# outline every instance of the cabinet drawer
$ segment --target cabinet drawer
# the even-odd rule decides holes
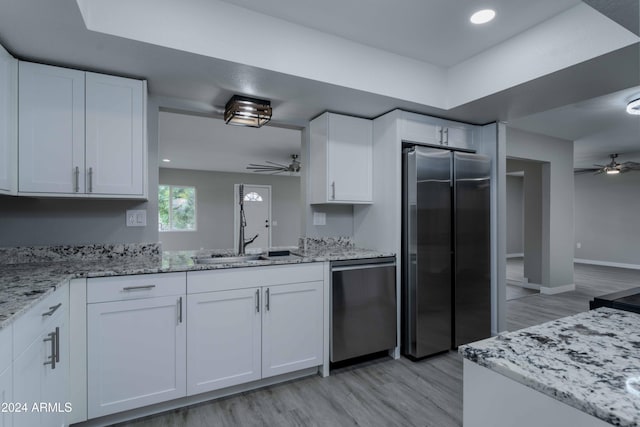
[[[239,269],[235,268],[216,270],[187,272],[187,293],[191,294],[195,293],[256,287],[269,286],[283,284],[316,281],[322,281],[324,272],[323,262],[262,267],[252,267]]]
[[[91,278],[87,280],[87,303],[94,303],[165,296],[180,295],[185,293],[186,273],[180,272],[178,273],[167,273],[127,276],[106,277],[98,278]]]
[[[17,319],[13,326],[13,355],[14,359],[24,351],[61,313],[67,313],[69,301],[68,290],[68,285],[65,284],[50,295],[38,303]]]

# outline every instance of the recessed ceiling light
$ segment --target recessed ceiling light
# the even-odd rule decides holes
[[[162,159],[162,162],[168,163],[172,161],[171,160],[167,158],[163,158],[165,159]]]
[[[640,115],[640,98],[633,101],[629,102],[626,109],[627,113],[634,115]]]
[[[474,13],[470,18],[470,22],[474,24],[482,24],[487,23],[494,19],[496,12],[491,9],[484,9]]]

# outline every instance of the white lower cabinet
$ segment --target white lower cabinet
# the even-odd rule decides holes
[[[324,338],[324,268],[322,263],[303,264],[114,277],[88,279],[86,301],[87,332],[87,417],[91,419],[179,398],[199,394],[322,365]]]
[[[13,398],[12,387],[12,367],[8,365],[0,374],[0,404],[4,403],[8,404],[14,402]],[[7,411],[0,412],[0,427],[10,427],[13,425],[12,420],[12,412],[7,410]]]
[[[259,299],[259,289],[248,288],[236,290],[202,293],[188,296],[187,310],[188,334],[187,352],[188,356],[187,362],[188,394],[191,395],[261,379],[261,317]]]
[[[185,396],[186,392],[185,371],[186,327],[183,316],[183,296],[164,296],[90,304],[87,308],[88,404],[88,417],[93,418]]]
[[[323,273],[322,264],[315,264],[194,272],[187,275],[188,310],[187,377],[187,389],[189,395],[210,391],[308,368],[323,365]]]
[[[322,353],[323,337],[323,282],[296,283],[286,285],[272,286],[264,290],[265,308],[263,313],[262,358],[262,377],[264,378],[315,366],[321,365],[323,361]]]
[[[68,338],[68,294],[64,298],[64,292],[68,292],[68,288],[64,288],[61,300],[55,295],[46,299],[44,303],[31,310],[34,316],[25,315],[14,327],[14,350],[18,352],[13,359],[13,401],[25,404],[26,411],[14,412],[13,426],[34,426],[53,427],[66,425],[67,411],[72,409],[65,407],[68,401],[69,367]],[[24,337],[34,330],[38,331],[36,338],[21,352],[20,345]]]

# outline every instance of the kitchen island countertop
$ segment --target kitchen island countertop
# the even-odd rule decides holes
[[[468,360],[489,369],[612,425],[628,427],[640,426],[640,314],[632,313],[608,308],[599,308],[517,331],[501,334],[496,337],[459,347],[459,352]]]

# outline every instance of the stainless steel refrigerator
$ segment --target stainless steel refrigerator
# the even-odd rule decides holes
[[[403,149],[403,200],[402,347],[403,354],[416,358],[432,355],[466,343],[489,337],[491,333],[490,266],[490,161],[488,157],[477,154],[418,146]]]

